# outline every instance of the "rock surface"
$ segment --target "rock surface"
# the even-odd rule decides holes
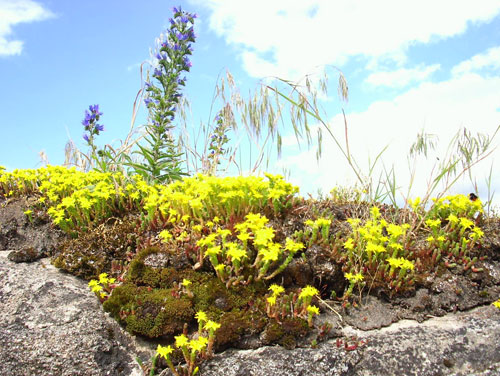
[[[0,311],[3,317],[0,323],[0,375],[68,375],[96,376],[109,375],[142,375],[142,371],[134,359],[141,352],[141,348],[116,323],[105,314],[95,296],[91,292],[85,282],[67,274],[63,274],[50,264],[49,259],[42,259],[32,263],[14,263],[7,258],[8,251],[0,251]],[[151,357],[142,350],[143,360]]]
[[[422,323],[411,320],[402,320],[385,328],[367,331],[356,330],[348,326],[342,330],[345,337],[326,341],[315,348],[299,348],[289,351],[279,347],[266,347],[255,350],[229,351],[218,355],[201,367],[202,376],[261,376],[272,375],[276,376],[381,375],[484,375],[500,375],[500,311],[492,306],[484,306],[465,313],[451,314],[437,318],[432,318]],[[344,348],[346,340],[348,349]]]
[[[345,322],[343,328],[333,331],[342,337],[330,339],[313,348],[309,347],[289,350],[279,347],[263,347],[256,350],[227,350],[201,366],[201,376],[273,376],[377,375],[478,375],[489,376],[500,374],[500,310],[489,305],[464,312],[429,319],[421,323],[410,319],[392,323],[394,318],[388,318],[385,328],[365,331],[353,328]],[[134,359],[138,355],[143,359],[149,359],[154,346],[139,342],[127,334],[104,312],[84,281],[59,271],[49,264],[48,258],[31,263],[15,263],[7,259],[8,252],[2,251],[0,255],[0,309],[4,316],[0,326],[0,375],[129,375],[138,376],[143,373]],[[323,317],[338,325],[337,315]]]

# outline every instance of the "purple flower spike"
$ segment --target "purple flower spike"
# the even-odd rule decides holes
[[[91,105],[90,104],[89,109],[95,116],[99,116],[103,114],[102,112],[99,112],[99,105],[97,104],[95,105]]]
[[[162,69],[155,68],[153,75],[153,76],[158,77],[158,78],[162,76],[163,74],[161,70]]]
[[[100,124],[96,124],[102,114],[99,110],[99,105],[90,105],[88,109],[89,110],[85,110],[85,116],[83,122],[82,120],[82,124],[85,130],[90,133],[83,133],[83,138],[87,143],[91,143],[91,138],[93,135],[97,135],[104,130],[104,126]]]

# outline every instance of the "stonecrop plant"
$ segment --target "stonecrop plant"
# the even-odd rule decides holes
[[[356,285],[361,288],[365,285],[364,278],[369,275],[372,281],[383,280],[388,282],[390,288],[399,289],[414,283],[411,272],[414,268],[413,262],[409,260],[407,231],[410,225],[406,224],[400,225],[389,223],[382,218],[378,207],[374,206],[370,209],[370,219],[363,224],[360,219],[347,219],[353,231],[343,244],[344,252],[335,254],[343,263],[344,276],[349,282],[349,287],[345,293],[344,298],[348,298]]]
[[[208,258],[220,279],[229,286],[241,283],[247,284],[253,281],[270,280],[280,273],[289,265],[296,253],[304,248],[303,244],[287,237],[284,244],[274,242],[275,231],[271,226],[266,226],[268,219],[260,214],[248,213],[245,221],[234,225],[236,234],[235,240],[231,230],[219,228],[199,240],[197,244],[200,248],[200,268],[204,258]]]
[[[434,204],[430,210],[423,215],[423,209],[420,204],[418,198],[410,204],[411,208],[419,215],[424,226],[428,229],[429,235],[426,240],[428,244],[428,252],[432,255],[431,259],[433,264],[437,263],[441,258],[446,257],[445,264],[449,267],[453,267],[457,263],[463,265],[465,270],[472,268],[479,258],[476,257],[470,258],[470,255],[475,246],[480,243],[484,233],[476,223],[483,216],[483,204],[479,198],[471,199],[464,195],[449,195],[444,197],[434,200]]]

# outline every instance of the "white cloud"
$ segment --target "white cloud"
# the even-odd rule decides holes
[[[482,69],[487,68],[495,70],[500,70],[500,46],[489,49],[485,52],[474,56],[468,60],[464,61],[452,68],[452,74],[457,75],[466,73],[471,72],[476,72]]]
[[[500,12],[500,3],[496,0],[486,0],[476,3],[455,0],[407,2],[398,0],[365,1],[357,0],[344,1],[318,0],[311,1],[295,0],[256,0],[249,2],[229,0],[191,0],[198,5],[209,8],[211,12],[209,27],[229,43],[239,47],[245,68],[250,75],[257,77],[269,76],[277,72],[287,72],[286,76],[294,78],[302,75],[318,65],[332,64],[341,66],[351,57],[383,58],[403,62],[406,58],[405,53],[409,46],[452,37],[466,31],[468,24],[489,21]]]
[[[30,0],[0,0],[0,56],[18,55],[22,52],[23,42],[19,40],[9,40],[8,38],[12,33],[12,27],[20,23],[26,23],[48,19],[54,16],[51,12],[38,3]]]
[[[423,65],[410,69],[403,68],[393,71],[382,71],[370,74],[365,81],[370,84],[379,86],[398,87],[404,87],[411,83],[425,81],[431,74],[440,69],[440,64],[435,64],[430,66],[423,66]]]
[[[500,123],[500,104],[498,100],[498,87],[500,87],[500,76],[487,78],[474,74],[465,74],[444,82],[436,83],[423,83],[390,101],[377,101],[372,103],[366,111],[347,114],[351,152],[366,174],[368,170],[368,157],[373,161],[377,154],[387,145],[389,146],[382,159],[386,167],[395,166],[397,182],[403,187],[407,186],[410,178],[406,157],[409,149],[419,131],[424,130],[439,137],[436,152],[431,153],[428,160],[420,159],[417,166],[418,173],[413,190],[413,195],[421,195],[425,192],[430,174],[437,157],[442,162],[451,137],[462,127],[466,127],[474,134],[478,132],[491,135]],[[323,156],[318,166],[316,162],[314,150],[307,151],[286,157],[280,163],[291,170],[296,180],[302,182],[302,194],[308,192],[315,193],[319,187],[325,193],[337,184],[350,185],[356,183],[356,178],[333,142],[324,135]],[[343,143],[343,117],[337,114],[330,123],[338,139]],[[478,184],[482,183],[489,167],[488,163],[479,166],[474,175],[478,177]],[[500,172],[493,176],[497,192],[500,192]],[[464,189],[466,194],[472,187],[466,182],[459,189]],[[377,178],[382,169],[380,167],[372,177]],[[500,151],[496,151],[494,155],[500,161]]]

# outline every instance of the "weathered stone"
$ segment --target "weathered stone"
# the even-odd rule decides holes
[[[491,306],[485,306],[469,311],[430,319],[423,323],[410,320],[403,320],[382,329],[363,331],[347,327],[343,329],[344,338],[330,340],[320,344],[315,348],[299,348],[292,350],[286,350],[281,347],[265,347],[254,350],[246,350],[242,351],[230,350],[217,355],[201,367],[201,375],[206,376],[222,375],[227,376],[297,376],[302,375],[315,376],[358,375],[453,375],[458,376],[475,374],[486,376],[498,375],[500,370],[500,343],[497,339],[500,335],[500,310]]]
[[[85,282],[67,274],[62,273],[49,264],[48,258],[32,263],[15,264],[7,259],[7,252],[0,253],[0,310],[3,318],[0,322],[0,375],[72,375],[98,376],[105,375],[141,375],[142,371],[135,361],[135,354],[141,353],[143,359],[150,359],[151,353],[137,343],[103,312],[97,299]]]

